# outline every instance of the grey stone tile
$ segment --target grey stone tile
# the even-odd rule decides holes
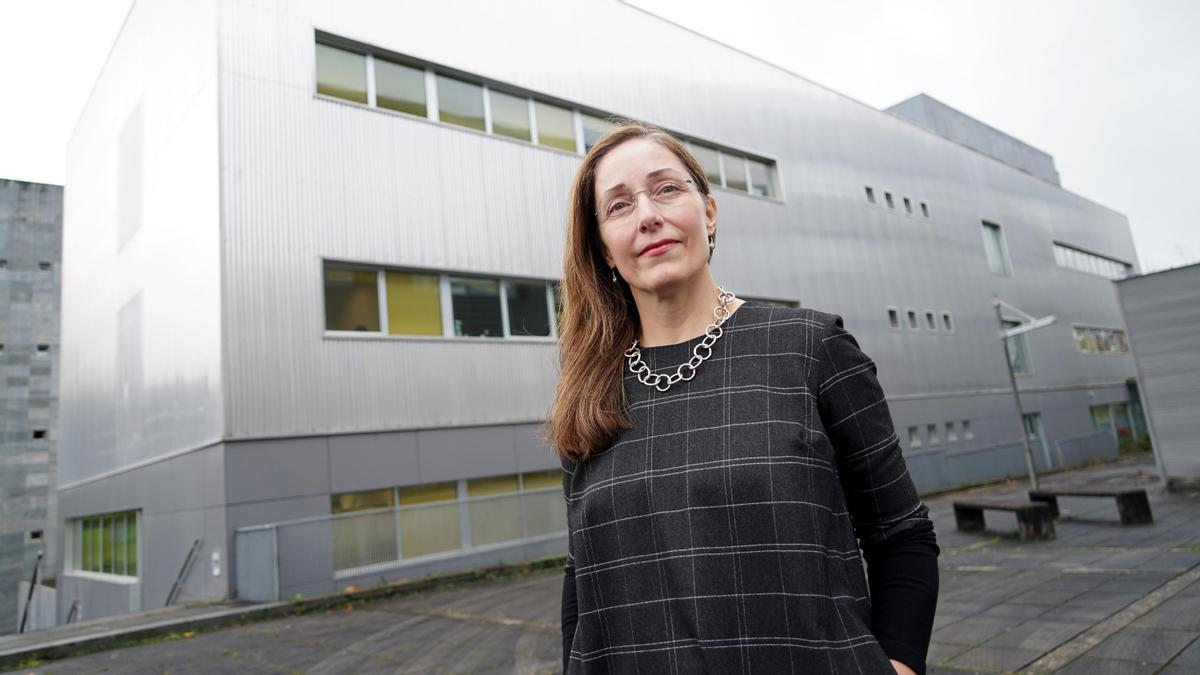
[[[1200,640],[1196,640],[1186,647],[1169,662],[1171,666],[1176,666],[1189,667],[1192,673],[1200,672]]]
[[[1160,605],[1134,621],[1132,625],[1141,627],[1170,629],[1186,631],[1200,631],[1200,613],[1194,612],[1172,612]]]
[[[1088,652],[1088,656],[1141,662],[1164,663],[1168,661],[1199,636],[1198,632],[1181,631],[1135,626],[1131,626],[1120,630]]]
[[[952,659],[948,665],[958,667],[978,668],[983,670],[1009,672],[1017,670],[1040,657],[1042,652],[1035,650],[1017,649],[996,647],[989,643],[983,646],[972,649]]]
[[[1143,663],[1082,656],[1056,672],[1056,675],[1148,675],[1156,672],[1161,664],[1153,663]]]
[[[1041,615],[1048,611],[1047,607],[1038,605],[1009,603],[1001,603],[979,613],[979,618],[990,618],[1011,620],[1015,622],[1030,619]]]
[[[968,645],[976,645],[1005,630],[1012,625],[1009,621],[999,619],[970,618],[951,624],[933,632],[931,640],[947,644]]]
[[[954,645],[935,642],[931,642],[927,654],[926,660],[928,664],[942,663],[951,659],[970,647],[962,645]]]
[[[996,637],[987,643],[988,646],[1040,651],[1046,653],[1071,639],[1091,626],[1088,621],[1065,622],[1030,620]]]

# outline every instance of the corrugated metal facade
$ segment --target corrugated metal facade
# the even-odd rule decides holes
[[[1151,427],[1156,454],[1160,468],[1169,482],[1195,486],[1200,485],[1200,419],[1197,413],[1200,409],[1200,263],[1189,266],[1126,279],[1116,285],[1141,383],[1142,395]]]

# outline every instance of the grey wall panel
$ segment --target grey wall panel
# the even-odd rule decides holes
[[[217,101],[217,2],[167,0],[135,3],[82,112],[68,145],[64,213],[59,484],[63,486],[106,471],[218,440],[221,431],[219,155]],[[139,308],[118,325],[119,310],[135,298]]]
[[[227,503],[231,505],[241,503],[329,493],[329,463],[328,440],[324,437],[250,441],[227,444],[225,463],[226,469]]]
[[[329,437],[330,492],[336,493],[392,487],[399,485],[416,484],[420,482],[416,432],[399,432],[393,433],[340,435]]]
[[[465,427],[457,428],[421,430],[418,434],[418,444],[421,482],[425,483],[465,478],[482,477],[515,473],[517,464],[512,430],[504,427]]]
[[[1168,479],[1200,484],[1200,448],[1195,440],[1200,436],[1200,332],[1200,264],[1129,278],[1116,284],[1122,309],[1128,326],[1130,345],[1137,362],[1141,393],[1152,430],[1156,454]]]
[[[560,463],[553,449],[543,442],[544,429],[541,424],[516,426],[512,428],[516,453],[517,468],[519,472],[537,471],[561,467]]]

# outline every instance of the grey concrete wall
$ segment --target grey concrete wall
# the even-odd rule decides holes
[[[57,501],[54,489],[58,456],[59,331],[63,187],[0,178],[0,261],[0,363],[0,370],[5,378],[0,393],[0,634],[17,631],[18,582],[29,579],[39,550],[44,551],[40,577],[53,576],[59,553],[55,541]],[[43,438],[34,438],[35,429],[45,433]]]
[[[1200,401],[1200,264],[1125,279],[1115,283],[1139,376],[1142,399],[1160,466],[1169,480],[1200,485]]]

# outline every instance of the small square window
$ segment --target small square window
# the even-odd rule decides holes
[[[46,430],[42,429],[35,429],[32,433],[32,439],[42,439],[46,438]]]
[[[957,442],[958,438],[954,422],[946,422],[945,427],[945,434],[947,443]]]
[[[937,326],[934,312],[930,310],[925,310],[926,329],[930,331],[937,331]]]
[[[917,448],[922,447],[922,443],[918,426],[908,426],[909,446],[911,448]]]
[[[49,352],[49,344],[38,344],[36,347],[37,352],[44,354]]]
[[[47,271],[51,270],[52,265],[50,261],[39,261],[38,266],[40,271]]]
[[[900,329],[900,323],[898,311],[896,308],[888,308],[888,314],[889,324],[892,329]]]
[[[873,204],[876,203],[876,200],[873,188],[869,186],[865,186],[865,191],[866,197],[868,202]]]
[[[31,541],[39,541],[43,539],[43,530],[34,530],[29,533],[29,537]]]
[[[935,423],[931,423],[927,425],[927,432],[929,439],[929,445],[931,446],[940,445],[940,440],[938,434],[938,425]]]
[[[910,330],[914,331],[919,330],[919,323],[917,313],[915,309],[908,309],[907,314],[908,322]]]
[[[0,258],[0,269],[5,269],[8,265],[8,261],[5,259]]]
[[[894,203],[892,194],[889,192],[885,192],[885,200],[888,208],[894,208]]]
[[[965,419],[961,421],[962,437],[965,440],[970,440],[974,438],[973,432],[971,428],[970,420],[965,420]]]
[[[953,332],[954,329],[952,317],[950,311],[942,311],[941,314],[943,330],[947,332]]]
[[[928,206],[926,202],[921,202],[920,205],[922,213],[924,217],[929,218],[930,214]]]
[[[903,198],[904,205],[908,214],[912,214],[913,212],[911,200],[907,197]]]

